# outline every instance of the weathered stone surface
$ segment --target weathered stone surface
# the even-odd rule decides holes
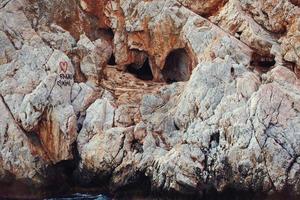
[[[196,1],[190,0],[178,0],[182,5],[188,8],[198,14],[202,16],[210,16],[216,13],[219,9],[223,7],[223,5],[229,0],[200,0]]]
[[[88,13],[91,14],[95,15],[98,19],[98,26],[101,28],[109,28],[108,23],[108,18],[105,16],[106,6],[107,5],[109,1],[107,0],[80,0],[80,5],[83,10]]]
[[[241,1],[244,9],[249,11],[252,15],[254,20],[264,27],[268,30],[272,32],[278,33],[279,32],[285,32],[293,22],[293,21],[299,17],[300,8],[293,4],[291,0],[285,0],[281,1],[277,0],[266,0],[268,1],[258,0],[252,1],[244,0],[246,1]]]
[[[80,112],[85,112],[88,107],[93,103],[94,103],[96,99],[100,97],[103,92],[103,90],[96,88],[85,83],[78,83],[80,84],[75,83],[72,88],[71,100],[75,113],[77,114]]]
[[[14,175],[16,179],[29,179],[38,182],[42,182],[42,170],[46,163],[47,165],[47,155],[41,149],[38,144],[36,144],[30,141],[25,132],[16,124],[14,119],[7,106],[4,101],[2,96],[0,96],[0,110],[3,116],[0,120],[0,159],[1,177],[9,177],[10,173]]]
[[[115,108],[113,104],[113,103],[106,99],[97,99],[87,110],[87,112],[85,120],[83,124],[83,127],[77,139],[79,147],[79,151],[81,151],[82,146],[86,144],[94,135],[100,134],[104,131],[109,129],[113,127],[114,119]]]
[[[300,10],[298,6],[292,4],[293,2],[288,0],[280,1],[243,1],[229,0],[216,16],[211,16],[210,20],[217,24],[245,43],[249,46],[256,50],[257,53],[266,57],[275,57],[275,59],[278,64],[282,64],[286,61],[299,64],[297,62],[294,51],[296,51],[297,44],[296,40],[298,27],[297,22],[300,15]]]
[[[87,79],[88,82],[92,84],[99,85],[100,80],[103,76],[103,70],[106,66],[112,54],[112,48],[108,42],[104,39],[99,39],[95,41],[94,42],[90,41],[88,37],[84,35],[81,35],[79,40],[77,44],[77,48],[79,48],[75,50],[78,51],[79,56],[82,58],[80,65],[81,72],[84,74]]]
[[[13,45],[10,41],[5,32],[1,31],[0,34],[0,43],[2,44],[0,48],[0,65],[8,63],[11,61],[15,52],[15,49]]]
[[[24,0],[20,1],[24,4],[24,10],[27,17],[32,23],[34,28],[39,29],[52,23],[57,25],[61,27],[65,30],[71,33],[71,34],[75,39],[79,39],[80,35],[84,33],[88,34],[92,37],[95,37],[95,32],[96,27],[95,26],[96,22],[88,17],[80,8],[76,0],[55,0],[51,1],[45,0]],[[12,1],[13,3],[16,1]]]
[[[47,183],[50,169],[59,176],[71,176],[73,171],[63,174],[72,162],[78,182],[86,184],[104,181],[113,189],[138,183],[141,179],[148,179],[153,189],[160,191],[175,191],[186,194],[200,194],[211,187],[221,192],[228,188],[257,192],[273,193],[288,190],[291,196],[300,194],[300,99],[299,2],[290,0],[274,1],[222,0],[198,1],[180,0],[126,0],[114,1],[82,0],[54,1],[12,0],[0,2],[0,110],[2,114],[0,118],[0,182],[13,176],[18,180],[25,179],[38,185]]]
[[[293,24],[285,37],[281,38],[281,46],[283,58],[284,60],[295,64],[294,71],[295,69],[295,72],[298,76],[299,78],[300,72],[300,26],[300,18],[298,18]]]
[[[74,38],[70,35],[71,34],[60,27],[56,25],[53,24],[50,26],[51,32],[42,31],[38,33],[41,37],[51,48],[59,50],[66,53],[70,53],[71,50],[76,46],[76,42]]]
[[[63,160],[67,160],[72,158],[72,145],[76,139],[77,133],[76,129],[77,125],[75,112],[71,104],[71,92],[73,81],[74,70],[67,56],[55,49],[53,53],[46,64],[46,66],[51,72],[39,86],[31,93],[25,96],[20,108],[19,119],[24,129],[29,132],[33,131],[37,131],[45,148],[54,163]]]
[[[137,106],[135,105],[123,105],[119,106],[115,113],[115,122],[114,120],[115,126],[120,127],[129,127],[135,124],[135,121],[139,119],[135,119],[138,114],[139,110]]]

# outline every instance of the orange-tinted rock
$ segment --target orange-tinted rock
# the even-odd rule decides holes
[[[39,125],[37,132],[41,142],[42,146],[50,160],[55,164],[61,161],[65,160],[69,160],[73,159],[73,152],[74,148],[73,143],[75,142],[77,135],[77,123],[75,114],[70,111],[70,106],[69,109],[62,107],[58,109],[53,108],[46,112],[42,118],[41,122]],[[62,111],[66,117],[63,119],[61,115]],[[62,130],[63,125],[67,127],[67,130]]]
[[[70,32],[71,35],[77,39],[78,39],[81,34],[85,33],[91,37],[93,37],[95,32],[97,32],[96,24],[92,18],[86,14],[84,12],[80,7],[77,0],[55,0],[51,1],[43,0],[24,0],[25,4],[31,5],[31,7],[24,9],[27,17],[32,22],[33,26],[37,29],[42,27],[46,28],[51,24],[55,24],[60,26],[64,29]]]
[[[299,17],[300,12],[300,8],[291,3],[293,1],[287,0],[254,0],[256,1],[249,0],[241,1],[243,9],[248,12],[252,14],[252,17],[255,21],[268,30],[274,33],[285,33],[289,28],[295,19]],[[295,4],[300,3],[295,1],[294,1]]]
[[[297,6],[300,6],[300,0],[290,0],[291,2],[292,3]]]
[[[91,23],[84,14],[83,14],[75,0],[69,0],[65,1],[58,1],[56,5],[54,3],[53,8],[55,8],[55,12],[53,9],[54,16],[53,14],[53,21],[68,31],[77,39],[78,39],[81,34],[86,32],[86,34],[91,34],[91,32],[93,32],[92,28],[93,28]]]
[[[198,14],[202,16],[210,16],[216,13],[219,9],[223,7],[224,5],[228,0],[200,0],[194,1],[196,0],[178,0],[182,5],[188,8]]]
[[[106,6],[109,0],[80,0],[80,5],[83,10],[91,15],[96,16],[98,19],[98,24],[99,28],[103,28],[105,29],[109,28],[108,23],[108,19],[105,15],[105,12]]]
[[[161,71],[164,67],[165,61],[169,53],[173,50],[184,48],[190,53],[189,46],[186,41],[180,37],[181,30],[188,17],[188,13],[185,13],[180,10],[181,5],[178,3],[170,2],[166,3],[166,9],[173,9],[174,15],[165,18],[158,15],[152,19],[151,15],[156,15],[149,10],[145,10],[145,14],[138,9],[143,6],[150,7],[155,4],[151,2],[144,2],[136,3],[131,7],[126,7],[126,5],[119,5],[112,2],[109,7],[110,9],[109,15],[111,24],[110,25],[116,32],[114,39],[115,53],[117,64],[126,65],[139,62],[139,54],[146,53],[149,60],[153,75],[154,80],[161,81],[163,79]],[[196,64],[194,56],[191,56],[191,66]],[[162,9],[163,4],[160,1],[159,5],[159,9]],[[133,15],[130,19],[127,17]]]
[[[283,58],[285,61],[293,63],[295,66],[295,72],[299,73],[300,65],[300,18],[298,18],[291,26],[288,32],[284,37],[280,39]]]
[[[48,168],[63,169],[64,176],[71,176],[73,168],[77,168],[76,178],[86,183],[93,183],[109,179],[112,189],[137,183],[138,177],[146,178],[155,190],[200,193],[207,190],[207,185],[221,192],[230,187],[258,192],[283,191],[287,186],[292,194],[299,193],[300,165],[300,104],[299,61],[299,24],[297,3],[286,0],[227,0],[192,1],[188,0],[112,0],[100,1],[50,0],[30,1],[34,4],[25,4],[30,0],[6,1],[0,3],[0,37],[4,42],[0,43],[0,100],[0,153],[0,183],[7,171],[19,180],[25,178],[39,185],[39,176],[48,175]],[[77,43],[67,30],[77,39],[79,34],[85,33]],[[78,149],[74,157],[73,147]]]

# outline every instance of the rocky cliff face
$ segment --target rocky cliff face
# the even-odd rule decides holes
[[[0,181],[21,181],[40,186],[55,183],[63,173],[56,168],[69,161],[75,162],[70,173],[81,184],[109,182],[111,187],[115,189],[136,183],[141,179],[148,179],[153,190],[200,194],[211,187],[221,192],[228,188],[269,193],[290,190],[292,195],[300,195],[300,5],[298,0],[213,0],[208,1],[170,0],[53,0],[1,0],[0,5]]]

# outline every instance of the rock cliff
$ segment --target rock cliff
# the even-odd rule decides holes
[[[293,0],[149,0],[1,0],[0,8],[0,182],[25,182],[30,185],[45,186],[71,179],[82,185],[108,183],[113,190],[137,183],[142,179],[147,179],[152,189],[158,191],[170,191],[186,194],[201,194],[211,189],[222,192],[229,188],[269,194],[288,190],[291,198],[300,195],[300,1]],[[72,166],[67,173],[58,169],[71,162]]]

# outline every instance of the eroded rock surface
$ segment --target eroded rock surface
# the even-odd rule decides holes
[[[143,179],[148,179],[153,190],[164,191],[174,191],[185,194],[200,194],[211,187],[221,192],[228,188],[266,193],[282,192],[289,189],[291,198],[300,194],[300,58],[300,10],[298,1],[286,0],[279,1],[217,0],[204,1],[174,0],[138,0],[102,1],[98,0],[62,1],[9,0],[0,3],[0,126],[0,183],[13,176],[16,181],[26,180],[35,185],[46,185],[56,181],[51,177],[57,168],[68,168],[63,164],[73,160],[72,171],[67,173],[70,179],[75,178],[80,184],[107,183],[114,189],[138,183]],[[57,175],[68,176],[60,170]]]

